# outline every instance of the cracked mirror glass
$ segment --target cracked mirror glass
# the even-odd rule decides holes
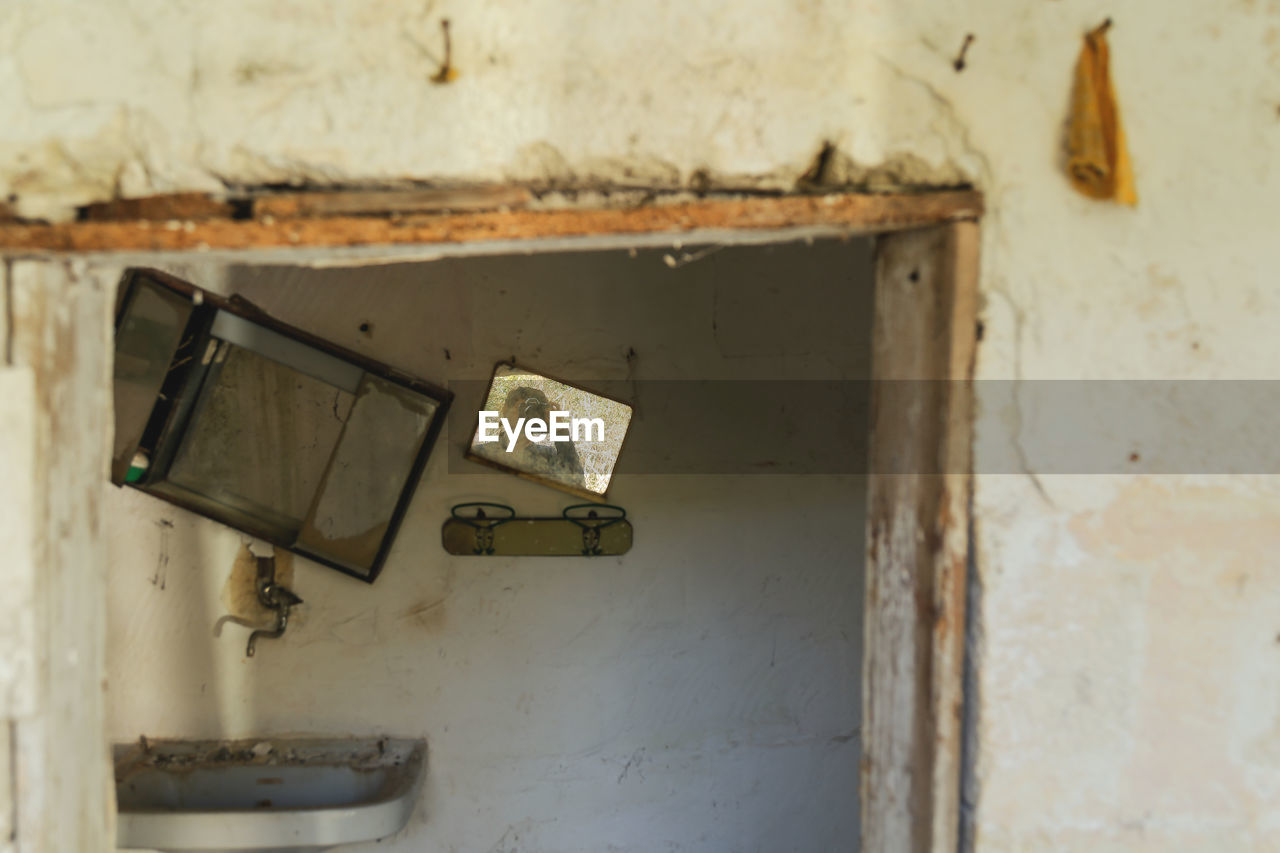
[[[344,429],[331,458],[322,487],[299,535],[299,544],[311,552],[328,558],[358,572],[367,572],[377,555],[396,504],[439,405],[434,400],[366,374],[347,415]]]
[[[230,525],[283,548],[370,582],[377,576],[425,463],[451,393],[280,323],[247,303],[230,301],[154,270],[127,272],[116,338],[115,391],[117,433],[111,479]]]
[[[234,344],[221,343],[184,439],[166,477],[170,483],[255,518],[278,536],[294,536],[301,527],[351,409],[354,395]]]

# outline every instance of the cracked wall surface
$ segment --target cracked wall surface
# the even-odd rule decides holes
[[[11,119],[0,133],[0,188],[25,215],[66,216],[68,206],[111,197],[271,183],[352,184],[406,180],[573,182],[601,181],[668,187],[686,185],[697,171],[734,185],[792,186],[824,139],[831,139],[866,168],[897,152],[912,154],[916,182],[962,180],[974,167],[945,98],[892,62],[894,17],[882,9],[853,17],[817,2],[734,7],[676,2],[472,4],[339,0],[311,3],[173,4],[119,0],[88,5],[17,0],[0,14],[0,105]],[[439,21],[450,18],[457,80],[444,86],[431,82],[442,50]]]
[[[979,376],[988,379],[1275,379],[1280,296],[1271,283],[1280,261],[1273,214],[1280,189],[1280,5],[1274,0],[1190,3],[871,2],[474,2],[101,2],[90,4],[13,0],[0,13],[0,189],[22,213],[58,217],[95,198],[265,183],[356,183],[404,180],[612,181],[668,187],[695,181],[792,187],[827,140],[836,146],[835,176],[885,186],[972,180],[986,193]],[[1260,850],[1280,844],[1280,662],[1274,531],[1280,528],[1280,490],[1271,476],[1150,476],[986,473],[976,483],[978,562],[983,587],[975,839],[979,850]],[[1080,34],[1111,14],[1113,70],[1142,200],[1134,211],[1075,196],[1059,169],[1061,131]],[[1011,394],[979,387],[978,467],[1033,442],[1035,394]],[[457,80],[435,86],[440,16],[452,19]],[[1164,452],[1199,454],[1201,438],[1174,417]],[[967,32],[977,35],[962,73],[951,65]]]

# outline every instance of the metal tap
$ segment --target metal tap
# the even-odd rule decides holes
[[[289,611],[294,606],[302,603],[302,599],[286,587],[275,582],[275,557],[257,557],[257,598],[263,607],[273,611],[276,616],[276,627],[270,630],[261,629],[252,631],[247,643],[246,656],[254,657],[256,640],[260,637],[272,639],[281,637],[287,628]]]

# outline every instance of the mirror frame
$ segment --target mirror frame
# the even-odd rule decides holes
[[[175,355],[186,346],[204,353],[212,336],[212,325],[221,311],[349,364],[369,374],[433,400],[437,405],[407,476],[367,575],[310,551],[263,528],[251,529],[180,495],[152,488],[165,482],[170,467],[193,422],[194,409],[210,369],[197,358],[173,360],[163,385],[171,394],[158,394],[141,434],[127,446],[122,458],[129,460],[150,441],[153,463],[137,481],[129,481],[127,468],[113,458],[111,481],[118,486],[128,486],[263,540],[278,547],[371,584],[380,573],[448,413],[454,395],[450,390],[413,376],[280,321],[240,295],[223,297],[157,269],[138,267],[125,270],[117,296],[114,331],[118,335],[139,286],[145,282],[181,296],[191,303],[192,309]]]
[[[495,362],[480,402],[480,407],[472,421],[472,428],[465,446],[464,459],[491,468],[598,503],[606,503],[608,490],[613,485],[613,477],[636,415],[636,407],[632,402],[598,392],[573,382],[568,381],[515,361],[515,357]],[[532,375],[625,407],[631,411],[610,474],[609,484],[603,492],[595,492],[585,488],[580,488],[498,460],[473,452],[480,425],[480,412],[484,411],[499,373],[504,368],[526,371]]]

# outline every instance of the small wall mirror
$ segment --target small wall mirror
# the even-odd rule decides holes
[[[228,300],[155,270],[131,269],[122,282],[116,323],[114,389],[116,425],[111,480],[134,487],[371,583],[379,573],[449,405],[452,393],[278,322],[236,296]]]
[[[590,499],[602,500],[606,493],[632,418],[632,405],[554,379],[510,363],[499,363],[495,368],[466,458]]]

